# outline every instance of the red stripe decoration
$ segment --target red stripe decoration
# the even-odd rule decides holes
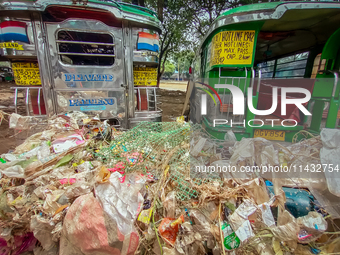
[[[26,24],[25,22],[13,21],[4,21],[0,23],[0,28],[11,27],[21,27],[26,28]]]
[[[157,34],[152,34],[144,32],[140,32],[138,33],[139,37],[141,37],[151,39],[159,39]]]

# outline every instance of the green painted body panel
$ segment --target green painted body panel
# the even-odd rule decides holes
[[[320,132],[320,125],[322,120],[322,116],[325,103],[324,100],[315,100],[315,102],[313,108],[312,115],[313,117],[311,122],[310,129],[317,132]]]
[[[326,70],[334,70],[335,68],[336,58],[338,57],[336,53],[337,53],[339,49],[340,35],[340,27],[328,40],[323,49],[321,57],[321,61],[326,58]],[[326,97],[328,98],[332,97],[332,93],[334,85],[334,74],[325,72],[321,74],[317,74],[317,79],[314,86],[312,97],[317,97],[322,98]],[[338,85],[336,90],[335,95],[339,95],[340,89]]]
[[[120,5],[119,5],[115,2],[106,2],[94,0],[89,0],[87,1],[91,3],[100,4],[106,6],[112,6],[120,9],[121,11]]]
[[[154,18],[158,21],[158,19],[157,14],[153,11],[147,8],[130,4],[125,3],[121,2],[118,4],[120,5],[122,10],[126,12],[134,13],[135,14],[142,15]]]
[[[330,104],[327,118],[326,123],[326,128],[336,128],[336,124],[337,116],[339,108],[339,99],[332,98],[330,101]]]
[[[227,11],[221,14],[219,17],[229,15],[240,13],[249,12],[263,11],[265,10],[274,9],[281,4],[283,4],[286,2],[271,2],[267,3],[252,4],[241,6]]]
[[[96,0],[89,0],[89,2],[106,6],[112,6],[117,8],[121,10],[122,11],[132,13],[138,15],[146,16],[150,18],[150,17],[158,21],[158,18],[156,13],[144,7],[134,5],[126,3],[120,2],[118,3],[113,1],[107,2],[100,1]]]

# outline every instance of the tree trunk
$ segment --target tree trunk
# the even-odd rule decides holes
[[[157,3],[157,11],[158,17],[161,22],[163,22],[163,14],[164,0],[158,0]]]

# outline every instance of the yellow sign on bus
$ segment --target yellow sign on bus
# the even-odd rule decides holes
[[[251,65],[252,63],[254,46],[255,36],[255,30],[240,30],[236,31],[224,31],[217,34],[213,37],[212,42],[211,57],[210,62],[210,66],[221,65]]]
[[[157,86],[157,68],[147,67],[134,67],[133,71],[134,81],[134,86]]]
[[[40,85],[41,85],[40,73],[39,70],[38,63],[17,62],[13,62],[15,63],[12,63],[12,68],[14,76],[15,81],[17,85],[29,86]]]

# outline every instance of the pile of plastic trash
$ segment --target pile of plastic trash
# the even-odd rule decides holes
[[[260,138],[235,140],[232,132],[228,132],[228,139],[224,141],[214,140],[197,125],[191,126],[181,119],[171,123],[142,123],[131,130],[122,132],[113,128],[106,122],[75,112],[50,118],[44,130],[29,137],[11,153],[1,155],[0,232],[0,254],[74,255],[111,254],[265,254],[269,255],[292,254],[335,254],[340,251],[339,223],[335,220],[340,217],[338,204],[340,191],[336,181],[338,158],[334,156],[340,153],[340,131],[324,129],[320,136],[285,146]],[[27,128],[28,118],[12,114],[9,125],[16,128]],[[285,166],[293,169],[294,164],[304,170],[290,172],[263,170],[272,167]],[[332,163],[333,171],[312,171],[313,167]],[[250,170],[240,173],[239,169],[252,169],[253,166],[261,166],[260,170]]]

